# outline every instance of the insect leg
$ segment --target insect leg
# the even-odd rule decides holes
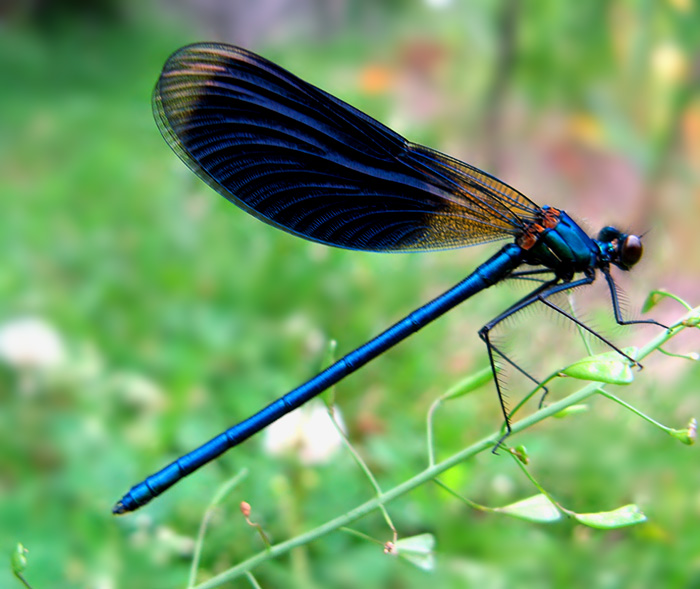
[[[559,282],[559,277],[543,284],[493,319],[479,330],[479,335],[486,345],[502,412],[504,417],[505,433],[493,448],[494,454],[503,442],[511,433],[510,416],[505,403],[497,374],[494,356],[494,352],[538,386],[542,385],[539,381],[520,367],[492,343],[490,337],[490,331],[497,325],[517,312],[538,301],[551,305],[546,299],[555,293],[590,284],[594,281],[595,275],[591,273],[576,281]],[[549,390],[543,386],[543,392],[540,407]],[[565,314],[562,310],[556,306],[556,310]],[[569,316],[573,320],[578,323],[573,317]]]
[[[616,321],[620,325],[645,324],[652,324],[657,325],[665,329],[669,329],[668,326],[662,324],[652,319],[640,320],[623,320],[620,308],[617,287],[608,269],[601,269],[609,287],[612,305]]]

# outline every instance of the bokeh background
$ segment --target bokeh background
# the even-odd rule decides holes
[[[365,501],[372,491],[346,451],[311,460],[274,452],[261,436],[224,456],[135,515],[115,519],[110,506],[134,483],[300,383],[322,366],[330,337],[344,354],[460,279],[500,245],[418,255],[376,255],[325,248],[277,231],[234,208],[193,176],[160,138],[150,112],[150,91],[168,54],[188,42],[216,39],[250,48],[378,118],[406,136],[486,169],[541,203],[565,208],[595,231],[609,222],[646,234],[646,257],[621,283],[633,316],[651,289],[664,287],[697,305],[700,292],[700,12],[693,0],[588,2],[305,0],[180,0],[176,2],[5,0],[0,9],[0,545],[6,555],[18,541],[30,549],[27,577],[35,587],[153,588],[185,586],[195,533],[214,490],[245,466],[250,473],[216,513],[203,552],[200,579],[225,569],[261,549],[260,537],[241,519],[237,505],[244,498],[275,542],[291,537]],[[636,501],[650,522],[615,532],[597,531],[567,522],[544,526],[471,510],[435,486],[426,486],[388,507],[402,536],[431,532],[437,539],[437,569],[430,574],[382,553],[381,547],[339,531],[255,571],[264,587],[613,587],[700,587],[700,472],[697,451],[674,441],[620,407],[596,398],[586,414],[542,424],[516,438],[532,453],[532,473],[565,505],[580,512],[605,510]],[[523,286],[505,284],[470,301],[338,386],[336,394],[351,439],[386,489],[398,484],[425,465],[424,418],[431,401],[462,377],[487,365],[477,328],[524,293]],[[700,370],[691,362],[659,355],[649,358],[634,384],[615,392],[664,423],[680,428],[700,412]],[[502,337],[533,372],[543,376],[563,364],[562,353],[585,354],[577,334],[550,315],[535,311],[502,329]],[[464,495],[489,505],[501,505],[536,493],[509,458],[487,454],[452,471],[443,479]],[[492,384],[437,414],[438,455],[444,456],[497,429],[500,415]],[[575,298],[585,316],[622,345],[647,341],[655,329],[614,329],[603,287]],[[382,542],[391,538],[381,516],[372,513],[355,527]],[[669,346],[678,353],[698,350],[698,335],[689,333]],[[682,311],[668,301],[653,311],[657,319],[671,323]],[[8,567],[0,565],[0,587],[16,586]],[[526,389],[511,380],[511,400]],[[554,398],[569,390],[557,383]]]

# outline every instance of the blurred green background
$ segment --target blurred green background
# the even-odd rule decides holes
[[[261,549],[260,538],[243,521],[236,506],[245,499],[274,541],[285,540],[369,499],[372,490],[344,450],[315,466],[267,452],[260,436],[218,460],[136,514],[115,519],[109,509],[128,487],[295,386],[319,369],[330,337],[344,354],[465,276],[501,245],[419,255],[376,255],[330,249],[281,233],[237,210],[195,178],[167,147],[151,118],[150,93],[165,58],[179,46],[204,39],[244,45],[367,112],[406,136],[486,169],[543,204],[565,208],[595,231],[608,223],[647,234],[643,261],[621,280],[633,315],[651,289],[664,287],[697,305],[700,273],[700,12],[693,0],[588,2],[284,0],[150,2],[11,0],[0,7],[0,355],[0,548],[7,555],[18,540],[30,549],[27,577],[35,587],[152,588],[185,586],[196,529],[216,488],[245,466],[251,472],[216,514],[205,545],[200,578],[222,571]],[[382,554],[381,547],[340,532],[255,571],[263,587],[616,587],[700,587],[700,474],[696,449],[683,446],[612,403],[596,398],[588,414],[546,422],[512,440],[529,447],[534,475],[565,505],[580,512],[611,509],[635,501],[649,517],[649,523],[615,532],[597,531],[567,522],[546,526],[474,512],[435,486],[427,486],[388,507],[402,537],[429,531],[437,537],[437,569],[430,574]],[[351,439],[386,489],[403,481],[425,465],[424,417],[431,402],[457,380],[487,364],[477,328],[524,293],[522,285],[504,285],[471,300],[337,387],[337,397]],[[649,359],[633,385],[615,392],[664,423],[680,428],[700,412],[700,370],[688,362],[658,355]],[[546,313],[532,312],[500,333],[524,364],[540,376],[585,353],[574,331]],[[536,492],[508,457],[487,454],[448,473],[444,480],[468,497],[489,505],[502,505]],[[438,454],[444,457],[497,428],[500,415],[492,384],[437,414]],[[578,297],[587,318],[621,345],[646,342],[655,329],[614,329],[605,290],[598,285]],[[378,513],[357,522],[356,528],[384,542],[391,535]],[[672,342],[675,352],[698,350],[698,336],[691,333]],[[669,301],[653,311],[656,318],[670,323],[681,312]],[[18,586],[7,567],[0,567],[0,587]],[[513,378],[509,390],[512,404],[528,386]],[[553,399],[569,389],[556,384]]]

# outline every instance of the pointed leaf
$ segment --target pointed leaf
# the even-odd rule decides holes
[[[487,383],[492,379],[492,371],[490,367],[487,367],[474,374],[468,376],[449,389],[441,398],[445,400],[457,398],[473,391]]]
[[[513,456],[515,456],[521,463],[525,465],[529,464],[529,455],[527,449],[524,445],[518,445],[518,446],[509,450]]]
[[[646,517],[637,505],[633,504],[629,504],[612,511],[583,514],[574,514],[574,516],[580,523],[594,528],[605,529],[613,529],[641,523],[646,521]]]
[[[669,434],[683,443],[687,445],[693,445],[697,437],[697,420],[694,418],[692,418],[689,423],[687,428],[681,430],[675,429],[669,430]]]
[[[564,418],[569,416],[587,412],[589,411],[589,406],[586,404],[576,404],[565,408],[552,416],[558,418]]]
[[[612,384],[630,384],[633,380],[633,373],[629,361],[617,352],[607,352],[601,354],[590,356],[572,364],[560,372],[566,375],[574,378]],[[627,348],[622,350],[631,357],[635,357],[638,348]]]
[[[327,343],[327,347],[325,353],[324,362],[324,366],[328,366],[334,362],[336,358],[336,353],[338,342],[334,339],[330,339]]]
[[[27,564],[27,559],[26,555],[28,551],[21,543],[17,543],[17,544],[11,554],[10,560],[11,562],[11,568],[14,575],[21,575],[26,568]]]
[[[642,308],[642,313],[646,313],[659,303],[660,300],[666,296],[666,293],[662,291],[652,291],[648,296],[644,302]]]
[[[545,494],[538,494],[503,507],[497,508],[496,511],[503,513],[522,519],[539,522],[552,522],[561,519],[561,513]]]
[[[426,533],[397,540],[395,544],[393,553],[397,554],[422,570],[429,571],[434,570],[435,566],[434,547],[435,549],[435,538],[432,534]]]

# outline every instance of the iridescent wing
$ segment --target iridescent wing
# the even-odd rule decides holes
[[[167,60],[153,94],[153,109],[158,126],[170,146],[193,171],[223,196],[259,219],[291,233],[313,241],[344,248],[371,251],[407,251],[452,248],[486,242],[518,234],[539,215],[540,207],[512,188],[484,172],[434,150],[410,142],[367,115],[261,57],[239,48],[220,44],[198,44],[181,48]]]

